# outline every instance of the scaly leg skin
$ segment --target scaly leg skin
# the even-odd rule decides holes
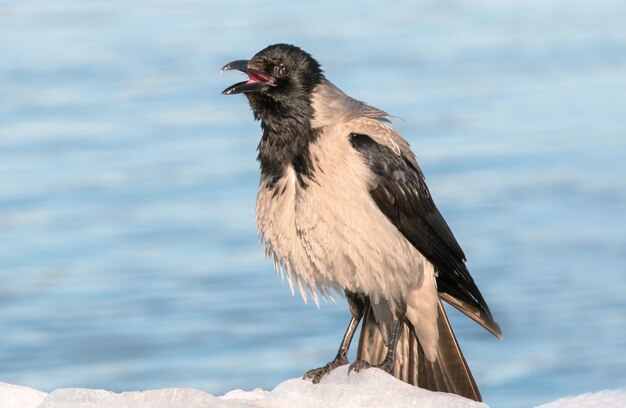
[[[346,297],[348,301],[352,316],[351,319],[336,356],[332,361],[321,367],[307,371],[302,378],[307,379],[311,378],[314,384],[318,384],[324,376],[336,368],[350,363],[347,357],[350,344],[363,314],[363,303],[356,294],[346,291]]]
[[[375,367],[381,369],[389,374],[392,374],[395,357],[395,350],[397,341],[400,336],[403,326],[402,320],[396,320],[393,324],[387,353],[382,363],[378,365],[373,365],[366,361],[362,360],[357,360],[350,365],[348,373],[353,371],[357,372],[371,367]]]

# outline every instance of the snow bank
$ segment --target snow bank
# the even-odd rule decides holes
[[[192,389],[176,388],[148,391],[115,393],[111,391],[76,388],[58,389],[48,394],[29,388],[0,382],[0,407],[5,408],[193,408],[207,407],[226,408],[264,407],[281,408],[330,406],[335,407],[360,407],[483,408],[488,406],[452,394],[436,393],[414,387],[399,381],[377,369],[371,369],[347,376],[347,367],[342,367],[330,374],[318,385],[299,379],[286,380],[271,391],[259,389],[251,391],[236,390],[219,397]],[[615,390],[564,399],[540,406],[543,408],[559,408],[626,407],[626,390]]]
[[[117,393],[101,390],[74,388],[59,389],[47,394],[30,388],[0,383],[0,408],[119,408],[180,408],[207,407],[225,408],[262,407],[282,408],[327,406],[332,407],[366,407],[483,408],[488,406],[451,394],[435,393],[414,387],[397,380],[378,369],[371,369],[347,375],[347,365],[334,371],[315,386],[309,380],[291,379],[279,384],[272,392],[259,389],[251,391],[234,390],[219,398],[197,390],[178,388],[139,392],[129,392]]]

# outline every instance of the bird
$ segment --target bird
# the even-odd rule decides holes
[[[305,372],[304,377],[318,383],[335,368],[349,364],[349,373],[376,367],[412,385],[431,390],[452,393],[481,402],[482,397],[448,320],[442,300],[456,308],[501,340],[502,332],[467,268],[465,254],[435,204],[415,155],[407,142],[391,125],[394,116],[349,96],[327,79],[320,63],[308,53],[295,45],[280,43],[267,46],[248,60],[235,60],[225,65],[220,72],[236,70],[247,74],[247,80],[233,84],[223,91],[223,95],[244,94],[262,130],[257,159],[260,164],[260,179],[256,202],[256,218],[260,240],[264,241],[266,254],[280,273],[287,276],[291,288],[297,286],[305,302],[309,295],[317,304],[319,295],[327,300],[337,293],[345,296],[350,310],[350,320],[335,357],[325,365]],[[359,323],[361,328],[355,362],[349,363],[348,352]]]

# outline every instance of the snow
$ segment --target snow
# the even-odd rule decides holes
[[[17,385],[13,385],[0,382],[0,407],[5,408],[23,408],[38,407],[48,394],[31,388]]]
[[[487,405],[466,399],[455,395],[428,391],[401,382],[379,370],[373,369],[347,375],[347,367],[341,367],[330,374],[317,385],[298,378],[285,381],[271,391],[256,389],[252,391],[234,390],[222,396],[215,396],[195,389],[177,388],[116,393],[110,391],[80,388],[70,388],[58,389],[48,394],[31,388],[0,382],[0,407],[5,408],[132,408],[139,406],[143,408],[184,408],[207,407],[226,408],[265,407],[280,408],[333,406],[338,407],[391,407],[486,408]],[[565,408],[626,407],[626,388],[565,398],[541,406],[541,408]]]
[[[604,407],[610,408],[615,407],[626,408],[626,388],[622,389],[601,391],[603,392],[582,394],[582,395],[563,398],[549,403],[538,406],[537,408],[606,408]]]

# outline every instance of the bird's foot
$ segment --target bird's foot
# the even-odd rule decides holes
[[[381,364],[377,365],[373,365],[368,362],[364,360],[358,360],[352,363],[349,368],[348,374],[353,371],[358,372],[365,369],[372,368],[370,367],[378,368],[384,371],[389,374],[392,374],[393,368],[393,364],[385,359]]]
[[[346,356],[338,355],[336,358],[322,367],[317,368],[308,371],[304,374],[303,379],[307,379],[311,378],[314,384],[318,384],[322,378],[336,368],[348,364],[349,362]]]

